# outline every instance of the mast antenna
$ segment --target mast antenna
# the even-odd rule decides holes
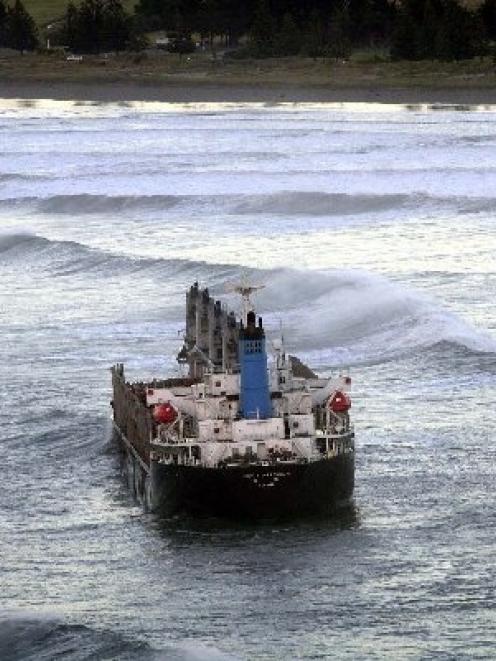
[[[233,292],[239,294],[242,299],[242,315],[243,321],[245,324],[248,313],[254,309],[252,298],[252,294],[261,289],[265,288],[265,285],[253,285],[248,282],[247,278],[243,278],[239,284],[225,287],[227,292]]]

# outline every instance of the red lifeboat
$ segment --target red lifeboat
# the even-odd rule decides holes
[[[351,400],[348,394],[341,391],[336,391],[332,396],[329,401],[329,407],[332,411],[336,413],[340,413],[345,412],[349,410],[351,406]]]
[[[153,408],[153,412],[152,414],[154,419],[157,424],[169,424],[173,423],[176,419],[178,415],[177,411],[169,402],[157,405]]]

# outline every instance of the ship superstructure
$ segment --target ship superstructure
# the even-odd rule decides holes
[[[297,360],[287,355],[281,342],[276,342],[273,360],[268,364],[265,333],[262,318],[255,315],[250,300],[251,288],[240,288],[244,303],[243,319],[239,320],[195,282],[187,294],[185,342],[177,360],[188,365],[189,378],[142,384],[126,384],[123,365],[113,367],[114,397],[114,419],[133,461],[134,485],[146,495],[152,506],[166,513],[182,510],[196,513],[259,517],[326,511],[348,502],[352,495],[354,480],[354,435],[349,416],[351,379],[343,374],[333,379],[320,379]]]

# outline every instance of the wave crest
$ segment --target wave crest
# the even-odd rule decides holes
[[[470,324],[421,293],[369,272],[354,270],[300,271],[293,269],[251,270],[251,277],[267,285],[257,298],[257,306],[270,320],[279,315],[291,330],[289,334],[294,350],[298,352],[326,351],[331,357],[331,362],[341,364],[379,362],[444,343],[462,346],[473,352],[496,353],[496,340],[484,331],[473,328]],[[130,278],[134,287],[139,285],[135,277],[141,273],[148,279],[188,284],[197,279],[209,285],[214,294],[225,300],[225,286],[240,279],[240,266],[176,259],[138,257],[98,250],[75,242],[52,240],[25,232],[0,236],[0,261],[21,268],[37,269],[56,277],[90,276],[105,280],[110,277]],[[237,309],[237,301],[227,299],[233,309]]]
[[[16,232],[11,234],[6,234],[0,235],[0,253],[6,252],[21,246],[33,245],[35,243],[40,243],[48,244],[47,240],[37,236],[28,232]]]
[[[233,206],[232,212],[239,214],[246,214],[269,213],[280,215],[331,216],[356,214],[393,209],[406,204],[411,196],[401,194],[379,195],[331,193],[304,191],[282,191],[282,192],[266,195],[257,195],[247,196]]]
[[[271,274],[267,288],[259,295],[259,303],[268,310],[283,310],[284,323],[292,329],[288,334],[298,355],[319,354],[319,362],[326,361],[331,365],[358,364],[387,361],[407,354],[411,354],[445,343],[461,346],[474,353],[496,353],[496,340],[486,332],[475,328],[454,313],[444,309],[436,302],[421,293],[368,272],[349,270],[299,272],[294,270],[282,269]]]
[[[88,659],[117,659],[161,661],[227,661],[234,658],[222,652],[216,648],[199,643],[187,642],[183,644],[172,644],[162,649],[152,648],[148,643],[138,640],[132,640],[115,631],[94,629],[86,625],[66,623],[63,619],[52,615],[42,616],[35,613],[4,612],[0,617],[0,658],[4,661],[19,661],[23,659],[35,659],[39,661],[61,658],[73,661]]]
[[[284,190],[268,194],[222,194],[200,195],[196,194],[174,195],[103,195],[87,193],[41,197],[29,196],[0,199],[0,209],[15,209],[35,211],[44,214],[80,216],[93,214],[106,215],[119,215],[147,213],[166,214],[169,210],[184,206],[185,214],[194,211],[206,214],[214,210],[228,215],[241,216],[270,214],[276,216],[333,217],[369,214],[405,209],[448,207],[462,214],[473,214],[495,211],[496,199],[492,197],[482,197],[452,196],[448,198],[433,196],[419,192],[389,194],[335,193],[312,191]]]
[[[116,276],[132,276],[145,270],[147,275],[159,278],[179,276],[183,279],[202,279],[214,285],[237,275],[240,269],[235,265],[219,264],[212,265],[205,262],[175,258],[171,259],[134,256],[101,250],[73,241],[52,240],[35,234],[18,232],[16,233],[0,235],[0,263],[7,263],[24,268],[35,268],[54,276],[66,276],[91,274],[104,278]]]
[[[164,210],[172,208],[180,202],[180,197],[164,195],[138,196],[129,196],[125,195],[117,196],[80,194],[78,195],[58,195],[39,200],[38,208],[42,213],[73,214],[71,213],[84,214],[124,212],[128,210],[148,209],[153,210]]]

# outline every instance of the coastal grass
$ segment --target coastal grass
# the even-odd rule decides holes
[[[106,58],[95,56],[85,56],[82,62],[68,62],[63,54],[55,52],[50,55],[44,54],[29,54],[0,59],[0,81],[34,82],[91,83],[120,82],[137,85],[165,85],[177,83],[196,85],[207,83],[219,85],[269,85],[286,87],[331,86],[337,88],[389,88],[487,88],[496,89],[496,68],[492,58],[480,58],[462,62],[390,62],[380,58],[360,56],[345,62],[330,60],[313,60],[309,58],[277,58],[266,60],[213,60],[208,54],[198,53],[188,57],[160,52],[151,55],[126,53]]]
[[[54,21],[55,21],[63,17],[67,8],[68,0],[22,0],[26,9],[32,16],[36,22],[39,28],[42,28]],[[136,0],[124,0],[123,5],[128,11],[132,11],[135,4],[136,4]]]

